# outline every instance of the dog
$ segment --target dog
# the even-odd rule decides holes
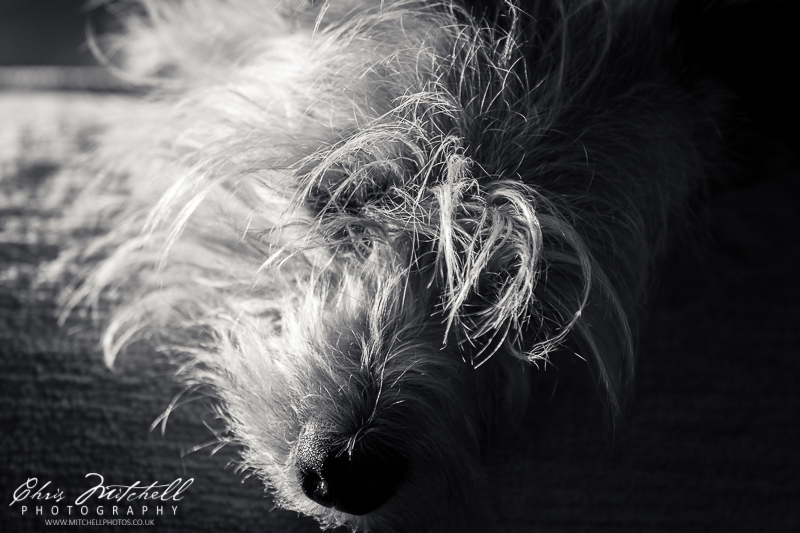
[[[98,133],[92,155],[81,161],[82,171],[98,176],[74,202],[76,217],[95,232],[88,247],[73,251],[67,262],[86,265],[65,298],[65,314],[85,303],[112,308],[102,346],[109,366],[128,344],[144,339],[182,365],[179,378],[216,396],[225,426],[218,439],[241,447],[241,467],[261,478],[279,506],[313,517],[323,526],[382,532],[482,530],[487,511],[476,490],[486,477],[487,460],[515,431],[531,404],[532,375],[547,369],[556,353],[568,353],[589,365],[612,419],[620,413],[633,378],[635,341],[656,267],[670,239],[691,221],[690,206],[720,158],[718,95],[709,85],[683,77],[672,1],[592,0],[467,1],[357,0],[298,1],[184,0],[166,3],[144,0],[126,11],[124,29],[110,44],[96,43],[109,66],[147,91]]]

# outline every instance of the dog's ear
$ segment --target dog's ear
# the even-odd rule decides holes
[[[227,80],[230,73],[250,58],[264,52],[269,39],[302,32],[307,35],[319,31],[335,21],[341,21],[376,5],[370,0],[309,1],[305,0],[209,0],[201,2],[184,0],[165,2],[155,0],[135,0],[116,2],[94,1],[98,4],[110,4],[103,7],[107,15],[106,25],[112,29],[109,35],[97,34],[93,27],[89,33],[89,44],[98,60],[124,79],[141,86],[190,84],[198,79]]]
[[[256,7],[248,0],[194,2],[188,1],[161,2],[154,0],[137,0],[111,3],[105,9],[108,15],[106,25],[112,29],[109,35],[98,34],[92,28],[88,36],[88,42],[98,60],[124,79],[138,85],[144,86],[187,83],[199,79],[227,79],[227,75],[267,37],[281,36],[291,32],[291,25],[277,5],[289,3],[275,0],[263,0],[265,5]]]

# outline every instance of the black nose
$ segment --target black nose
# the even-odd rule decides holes
[[[350,450],[332,445],[329,433],[322,431],[312,425],[306,427],[297,444],[297,459],[298,479],[306,496],[321,505],[354,515],[362,515],[372,512],[386,502],[396,491],[406,471],[406,462],[402,455],[389,447],[361,440]]]

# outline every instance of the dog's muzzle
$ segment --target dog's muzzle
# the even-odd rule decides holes
[[[406,472],[407,466],[405,458],[397,451],[362,438],[352,447],[334,445],[331,433],[320,428],[315,424],[308,424],[303,431],[296,446],[296,464],[299,481],[306,496],[320,505],[354,515],[368,514],[383,505],[396,491]]]

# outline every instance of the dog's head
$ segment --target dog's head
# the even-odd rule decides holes
[[[334,2],[280,16],[278,7],[241,2],[147,5],[152,22],[130,24],[132,68],[139,77],[159,77],[159,95],[140,106],[136,119],[109,132],[98,158],[109,176],[121,176],[125,197],[109,210],[114,229],[90,249],[106,257],[76,297],[97,297],[110,286],[122,302],[105,338],[110,361],[125,343],[145,332],[187,363],[186,380],[212,388],[229,423],[224,438],[243,445],[243,464],[265,479],[280,504],[315,517],[325,524],[384,530],[422,530],[446,516],[451,527],[467,523],[481,513],[473,488],[482,481],[481,459],[520,418],[530,400],[528,366],[547,366],[549,354],[567,344],[591,365],[614,411],[631,372],[631,316],[641,301],[649,259],[660,239],[654,227],[666,220],[670,192],[682,188],[669,167],[688,148],[674,91],[662,91],[663,75],[651,64],[661,51],[652,41],[641,57],[618,57],[639,43],[624,31],[656,10],[611,7],[602,2],[533,2],[529,14],[508,3],[486,11],[441,4],[405,2],[358,8]],[[206,25],[218,42],[209,46]],[[654,178],[637,175],[652,166]]]

